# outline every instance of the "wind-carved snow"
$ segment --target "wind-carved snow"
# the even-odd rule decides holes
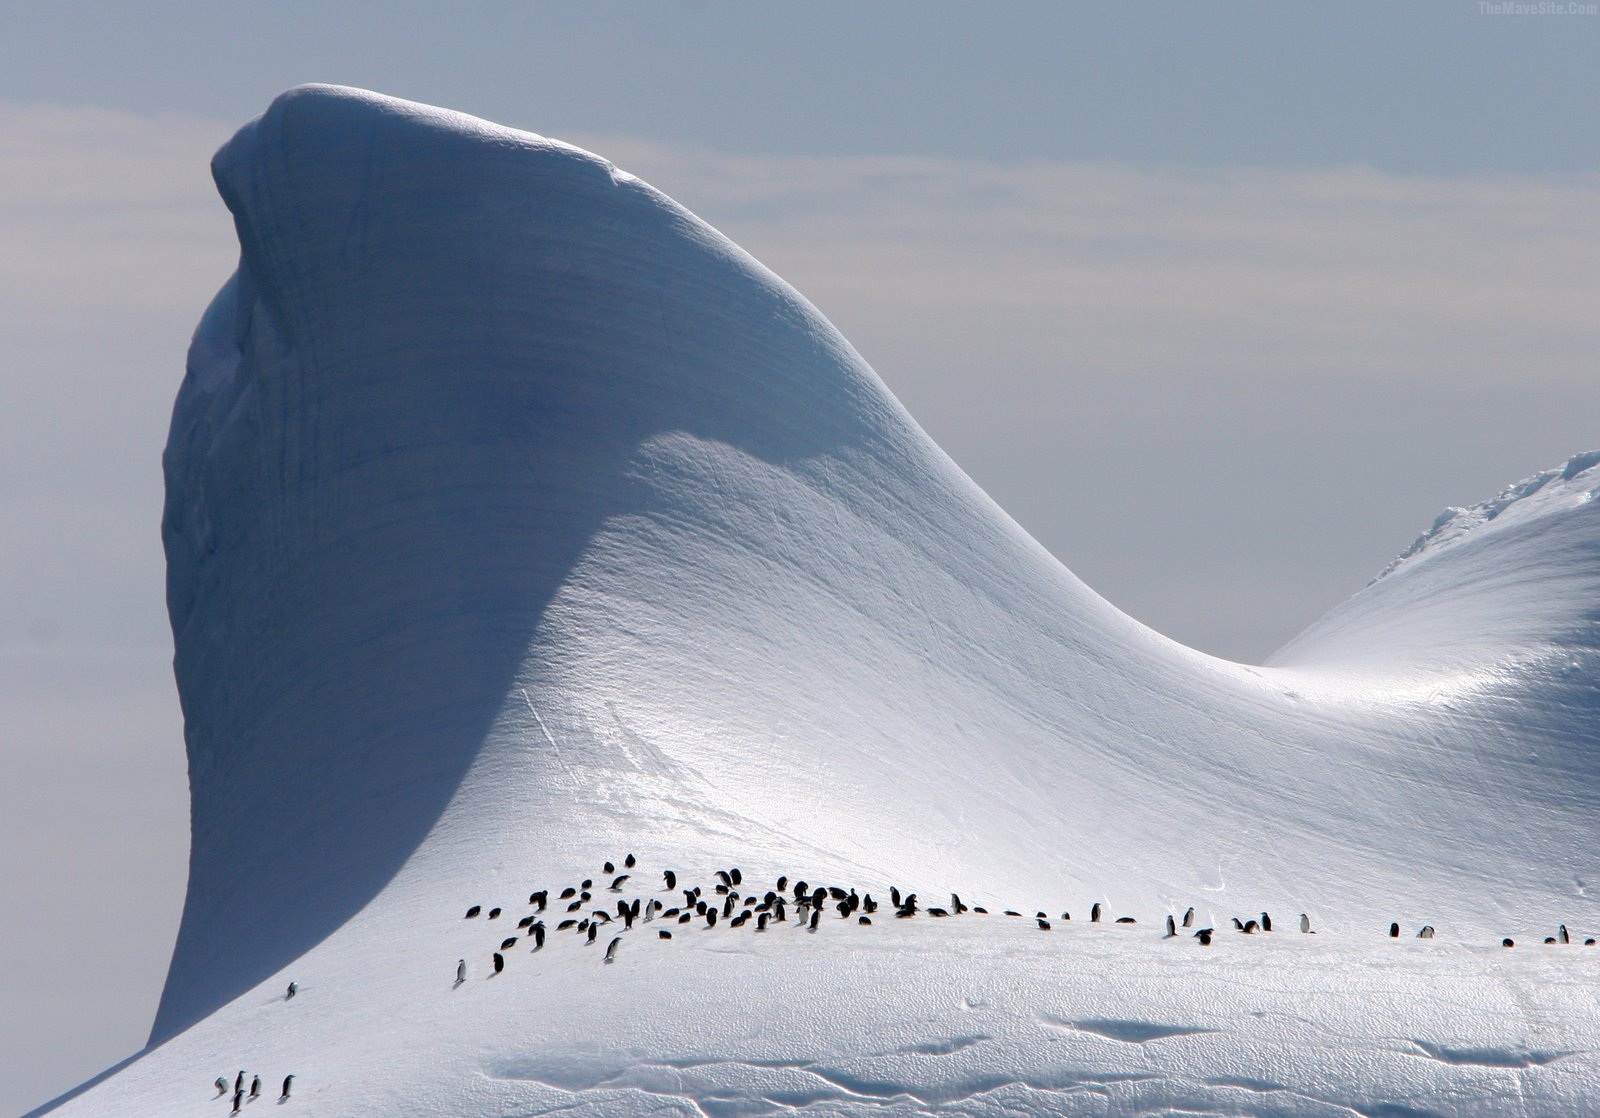
[[[189,897],[149,1051],[61,1103],[60,1114],[216,1114],[242,1067],[305,1114],[1018,1113],[1587,1114],[1600,1091],[1598,906],[1589,891],[1599,787],[1600,455],[1586,455],[1458,520],[1258,668],[1219,661],[1165,640],[1103,602],[1008,519],[921,431],[844,339],[798,294],[698,219],[643,183],[579,149],[443,111],[331,86],[286,93],[218,153],[213,172],[238,228],[242,260],[197,329],[166,452],[168,586],[194,802]],[[617,905],[685,906],[663,874],[725,906],[712,871],[739,866],[745,880],[727,913],[626,918]],[[778,877],[832,887],[811,931],[797,897],[777,923]],[[890,886],[919,894],[915,914],[895,915]],[[1195,924],[1166,939],[1163,919],[1194,906]],[[847,889],[882,906],[864,925]],[[1239,934],[1266,909],[1277,930]]]

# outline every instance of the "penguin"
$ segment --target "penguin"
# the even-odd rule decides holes
[[[234,1084],[234,1091],[237,1092],[242,1091],[243,1087],[245,1071],[241,1069],[236,1077]]]
[[[837,886],[828,887],[827,894],[836,901],[842,901],[846,899],[848,895],[845,890]]]
[[[892,905],[897,908],[901,906],[901,896],[897,886],[891,886],[890,892]]]
[[[738,886],[742,884],[742,873],[738,867],[732,867],[729,874],[732,886]]]
[[[597,923],[591,923],[588,928],[586,943],[589,944],[596,942],[599,924]]]
[[[1092,905],[1091,912],[1091,922],[1100,922],[1101,910],[1101,904],[1096,902]]]
[[[1502,941],[1502,948],[1513,948],[1515,945],[1514,940],[1510,938],[1504,938]]]
[[[775,884],[775,888],[777,892],[782,893],[786,891],[788,880],[787,875],[780,875]]]
[[[590,918],[590,922],[597,924],[602,922],[607,923],[612,922],[612,918],[610,914],[603,910],[596,910]]]
[[[480,905],[472,905],[465,913],[465,919],[471,919],[477,917],[482,910]]]
[[[243,1090],[242,1086],[235,1089],[232,1099],[232,1113],[237,1113],[242,1109],[243,1101]]]
[[[533,913],[520,919],[517,925],[518,930],[530,927],[537,918]]]
[[[288,985],[285,996],[285,1000],[289,1000],[296,996],[298,989],[297,983],[295,981],[291,981]]]
[[[1193,926],[1193,921],[1195,913],[1194,907],[1190,906],[1183,917],[1182,924],[1183,928],[1189,928]]]
[[[296,1078],[293,1074],[289,1074],[284,1078],[280,1097],[280,1101],[286,1100],[290,1097],[292,1081]]]
[[[718,918],[718,909],[708,907],[705,915],[707,922],[707,928],[715,928]]]
[[[1400,933],[1398,922],[1392,922],[1390,926],[1389,935],[1392,938],[1398,938]]]
[[[1589,937],[1584,939],[1584,946],[1596,946],[1596,939],[1593,937]]]
[[[1061,914],[1060,919],[1065,922],[1071,922],[1070,912],[1064,910]],[[986,910],[980,909],[975,909],[975,911],[983,912]]]
[[[678,923],[683,924],[688,923],[696,914],[692,911],[683,911],[678,917]]]
[[[632,876],[628,874],[621,874],[614,879],[609,886],[609,890],[613,892],[620,892],[623,884]]]
[[[726,919],[731,916],[737,901],[737,894],[730,893],[726,899],[722,911],[722,917]]]
[[[705,901],[696,901],[693,906],[696,915],[701,916],[705,915],[709,907]]]
[[[729,887],[733,884],[730,874],[725,870],[718,869],[714,874],[725,887]]]
[[[671,930],[663,929],[658,929],[658,938],[665,940],[673,939]]]
[[[1164,938],[1173,938],[1177,935],[1176,928],[1175,918],[1169,913],[1166,918],[1166,930]]]
[[[544,946],[546,929],[544,923],[540,922],[532,926],[530,930],[535,942],[534,951],[540,950]]]
[[[588,898],[586,893],[576,898],[567,906],[566,911],[570,913],[580,910]]]
[[[1552,936],[1545,937],[1543,942],[1547,945],[1552,945],[1556,943],[1556,939]]]
[[[1273,930],[1271,920],[1269,914],[1263,911],[1261,915],[1260,927],[1263,932],[1270,932]]]
[[[542,912],[547,908],[548,890],[540,890],[530,894],[529,899],[529,905],[537,905],[537,911]]]
[[[576,919],[570,918],[559,922],[556,929],[558,931],[564,931],[576,926],[578,922]]]
[[[1312,931],[1308,914],[1302,912],[1299,919],[1300,932],[1304,934],[1315,934]]]
[[[961,901],[957,893],[952,892],[951,897],[951,910],[954,914],[959,915],[967,911],[967,907]]]
[[[492,920],[498,918],[501,913],[501,910],[498,906],[490,909],[486,918]]]
[[[515,946],[518,941],[518,937],[512,936],[503,940],[499,950],[506,951]]]
[[[247,1098],[252,1099],[259,1097],[261,1088],[261,1081],[259,1075],[252,1076],[252,1080]]]
[[[1041,917],[1036,918],[1039,929],[1045,931],[1051,931],[1051,925],[1049,921]]]
[[[671,892],[676,890],[677,876],[673,870],[668,869],[663,872],[664,886],[665,891]]]
[[[578,890],[573,887],[566,887],[559,893],[559,900],[567,900],[577,895]]]
[[[1204,928],[1193,933],[1193,938],[1197,938],[1201,946],[1210,946],[1212,941],[1213,928]]]
[[[580,885],[581,890],[587,891],[593,886],[593,879],[585,878]]]
[[[972,911],[978,914],[987,915],[988,913],[988,908],[981,906],[973,906]]]
[[[456,974],[456,984],[458,985],[465,982],[466,978],[466,964],[464,959],[459,959]]]
[[[809,923],[808,930],[812,932],[816,931],[819,923],[821,912],[820,908],[813,908]]]
[[[1115,923],[1122,925],[1129,925],[1136,924],[1137,922],[1136,918],[1125,916],[1116,919]]]
[[[1570,937],[1566,924],[1560,924],[1558,931],[1558,941],[1562,944],[1570,944]]]
[[[630,852],[625,856],[624,863],[624,867],[630,869],[634,868],[636,864],[636,859],[634,854]]]
[[[828,895],[828,891],[823,887],[820,886],[813,890],[811,897],[811,903],[813,907],[820,907],[826,899]]]
[[[635,910],[630,907],[624,906],[622,914],[625,926],[625,930],[631,930],[635,919]]]
[[[1246,934],[1253,934],[1258,928],[1257,921],[1252,919],[1244,923],[1241,930]]]
[[[799,880],[794,884],[793,893],[797,903],[801,898],[809,895],[810,891],[807,881]]]
[[[1245,930],[1243,922],[1236,917],[1231,917],[1232,921],[1236,929],[1241,932]]]
[[[1418,938],[1423,939],[1431,939],[1435,938],[1435,929],[1430,925],[1424,925],[1418,934]]]
[[[744,911],[735,916],[730,923],[730,926],[736,928],[741,927],[749,920],[750,912]]]
[[[866,915],[858,916],[858,924],[864,926],[870,926],[872,922],[871,918]]]
[[[608,860],[603,863],[603,872],[608,875],[615,874],[615,866],[613,862]]]
[[[878,907],[878,903],[869,892],[863,896],[862,907],[864,912],[868,914],[876,913]]]
[[[498,974],[503,971],[505,963],[503,955],[496,951],[493,956],[494,974]]]
[[[759,932],[765,932],[769,917],[769,913],[761,913],[758,917],[756,930]]]
[[[214,1086],[217,1090],[219,1098],[227,1093],[227,1080],[223,1077],[219,1076],[214,1081]]]
[[[619,945],[621,941],[622,936],[617,936],[610,941],[603,961],[607,964],[614,962]]]
[[[944,908],[931,907],[926,910],[928,915],[932,917],[946,917],[950,914]],[[848,913],[842,913],[842,915],[848,915]]]

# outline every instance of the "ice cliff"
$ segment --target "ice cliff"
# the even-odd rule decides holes
[[[1577,1113],[1600,1092],[1600,948],[1499,947],[1501,937],[1600,929],[1593,836],[1600,817],[1600,469],[1593,454],[1437,529],[1396,566],[1260,667],[1222,662],[1177,645],[1117,612],[1032,541],[937,448],[826,318],[778,278],[672,200],[586,151],[461,115],[349,89],[313,85],[286,93],[218,153],[213,172],[238,230],[242,259],[197,328],[166,451],[168,592],[189,758],[193,835],[188,900],[148,1053],[67,1102],[61,1114],[216,1112],[212,1078],[241,1066],[296,1073],[305,1113],[534,1114],[860,1112]],[[737,865],[765,891],[778,875],[985,905],[990,916],[830,921],[819,933],[687,925],[669,942],[647,925],[628,931],[614,967],[570,932],[508,951],[506,973],[487,980],[489,957],[536,889],[574,884],[630,851],[641,867],[620,895],[675,902],[661,869],[710,888],[712,869]],[[1161,920],[1192,905],[1220,941],[1162,940]],[[1269,910],[1280,920],[1272,936],[1239,937],[1229,919]],[[1440,929],[1434,941],[1390,941],[1389,921]],[[477,902],[506,906],[497,925],[461,917]],[[457,957],[470,959],[471,981],[452,990]]]

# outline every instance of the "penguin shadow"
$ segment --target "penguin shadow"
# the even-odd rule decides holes
[[[456,989],[465,984],[465,978],[457,978],[452,984],[452,990]]]

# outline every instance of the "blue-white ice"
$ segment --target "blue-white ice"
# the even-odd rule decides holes
[[[149,1052],[60,1106],[60,1115],[224,1113],[212,1080],[259,1071],[271,1102],[292,1070],[295,1113],[423,1115],[885,1113],[1587,1114],[1600,1094],[1600,953],[1594,836],[1600,812],[1600,468],[1589,454],[1442,523],[1392,569],[1258,668],[1219,661],[1165,640],[1101,600],[1006,517],[923,433],[845,340],[802,297],[696,217],[596,155],[450,112],[322,85],[288,92],[217,154],[215,177],[238,227],[242,260],[197,330],[167,449],[169,594],[190,763],[193,839],[188,902]],[[641,867],[617,898],[658,896],[664,866],[710,889],[712,869],[738,864],[763,891],[779,873],[885,893],[895,883],[935,905],[953,889],[991,916],[823,921],[820,930],[635,926],[610,966],[570,931],[511,949],[501,976],[488,963],[536,888],[574,884],[632,850]],[[1192,905],[1217,942],[1161,938],[1161,920]],[[1272,935],[1237,935],[1230,916],[1277,915]],[[1092,901],[1138,925],[1086,924]],[[461,918],[473,903],[506,907],[499,921]],[[1564,922],[1579,943],[1541,945]]]

